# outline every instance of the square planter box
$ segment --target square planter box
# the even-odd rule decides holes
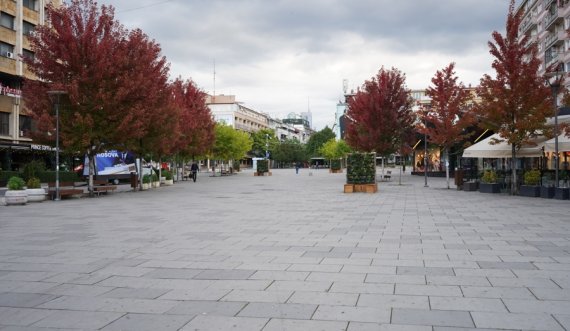
[[[354,191],[354,185],[352,184],[345,184],[344,187],[344,193],[353,193]]]
[[[479,187],[478,182],[466,182],[464,183],[463,184],[463,190],[466,191],[477,191]]]
[[[551,199],[554,197],[555,193],[555,188],[553,187],[543,187],[545,186],[541,187],[541,197],[544,198]]]
[[[533,197],[540,197],[540,186],[528,185],[521,185],[519,194],[520,196]]]
[[[479,191],[482,193],[500,193],[500,184],[496,183],[479,183]]]
[[[555,188],[555,194],[554,198],[556,199],[563,200],[569,200],[570,198],[570,188],[562,188],[558,187],[560,188]]]

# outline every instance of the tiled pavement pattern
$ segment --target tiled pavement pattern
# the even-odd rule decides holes
[[[342,194],[344,175],[302,169],[297,176],[294,170],[273,170],[273,177],[255,177],[248,171],[235,176],[212,178],[202,174],[197,183],[186,182],[146,192],[120,193],[93,199],[84,198],[16,207],[0,206],[0,331],[97,330],[243,330],[247,331],[306,330],[372,331],[570,330],[570,202],[446,190],[443,179],[429,178],[430,188],[423,188],[423,177],[403,176],[403,185],[398,185],[398,175],[380,185],[378,194]]]

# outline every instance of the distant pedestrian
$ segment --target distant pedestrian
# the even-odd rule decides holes
[[[300,173],[299,172],[300,164],[298,161],[295,165],[296,174]]]

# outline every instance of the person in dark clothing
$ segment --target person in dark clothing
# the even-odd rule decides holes
[[[198,170],[199,172],[199,168],[197,164],[197,163],[194,162],[191,166],[191,172],[193,181],[196,182],[197,174]]]

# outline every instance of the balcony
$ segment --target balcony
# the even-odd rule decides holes
[[[536,27],[536,23],[535,19],[531,16],[529,16],[521,25],[520,30],[522,34],[526,34],[528,30],[534,27]]]
[[[563,43],[563,39],[560,38],[560,33],[558,32],[554,32],[556,33],[552,33],[547,36],[544,41],[544,49],[548,49],[550,47],[554,45]]]

